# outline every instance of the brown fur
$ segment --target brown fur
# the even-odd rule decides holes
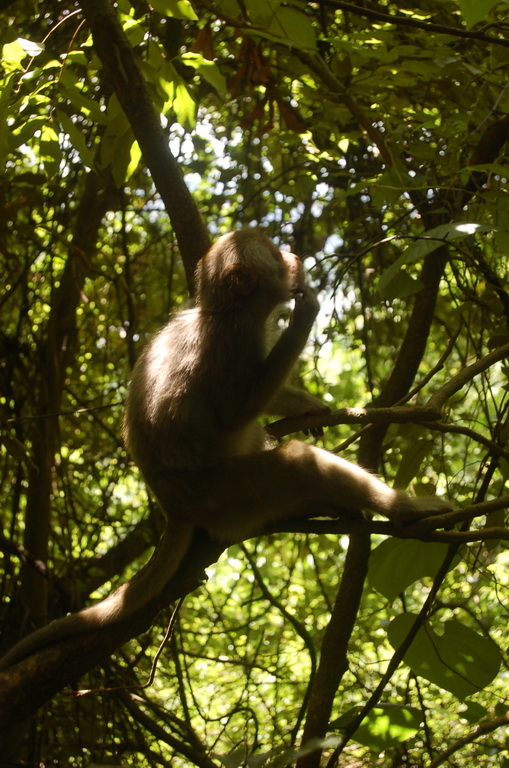
[[[306,342],[318,309],[317,299],[306,282],[300,261],[295,255],[280,251],[259,230],[247,229],[221,237],[197,266],[197,306],[177,313],[146,347],[134,369],[124,421],[124,435],[127,447],[157,499],[169,525],[150,562],[132,580],[103,601],[39,630],[14,647],[0,663],[1,669],[66,636],[105,626],[137,611],[162,590],[185,556],[195,528],[202,527],[212,536],[228,544],[262,532],[266,523],[330,510],[332,514],[367,509],[395,518],[409,519],[423,517],[451,506],[439,498],[413,499],[392,489],[359,467],[316,447],[295,441],[274,448],[267,444],[257,417],[263,412],[298,413],[324,408],[320,402],[304,392],[287,386],[286,381]],[[266,348],[266,326],[276,306],[293,298],[296,303],[288,326],[267,352]]]

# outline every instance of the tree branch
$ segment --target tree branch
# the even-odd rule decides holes
[[[318,0],[318,5],[321,5],[345,11],[371,19],[394,25],[418,28],[428,32],[432,32],[454,36],[465,39],[509,47],[509,41],[503,38],[499,38],[483,33],[464,30],[431,22],[420,20],[410,16],[400,16],[393,14],[387,14],[374,9],[356,5],[342,0]]]
[[[77,680],[92,668],[103,661],[119,647],[130,639],[149,629],[158,613],[170,603],[196,589],[204,578],[203,572],[206,567],[217,560],[225,546],[212,541],[205,533],[197,532],[187,556],[177,572],[159,596],[122,622],[111,624],[102,629],[69,637],[41,650],[19,663],[0,673],[0,752],[9,745],[11,726],[26,719],[56,693]]]
[[[428,764],[428,768],[437,768],[445,762],[452,755],[467,745],[472,743],[481,737],[491,733],[501,727],[506,727],[509,723],[509,712],[491,720],[487,720],[483,722],[471,732],[465,736],[456,740],[446,749],[441,752]]]
[[[304,430],[311,430],[315,428],[336,426],[342,424],[362,424],[418,423],[435,421],[441,418],[441,411],[434,408],[414,406],[395,406],[384,408],[345,408],[335,410],[329,414],[311,413],[293,417],[287,417],[274,422],[267,426],[266,431],[269,436],[275,439],[279,439],[287,435]]]
[[[509,356],[509,343],[494,350],[470,365],[465,367],[456,375],[452,378],[432,396],[428,400],[427,406],[431,408],[441,409],[447,400],[459,391],[476,376],[484,371],[496,363]]]
[[[159,114],[155,108],[139,65],[132,48],[120,25],[116,11],[107,0],[83,0],[81,6],[91,31],[95,50],[103,65],[105,74],[119,101],[129,121],[155,185],[164,203],[177,239],[185,267],[189,287],[192,292],[196,262],[205,254],[210,244],[208,234],[197,207],[185,183],[178,163],[169,149],[168,138],[162,128]]]

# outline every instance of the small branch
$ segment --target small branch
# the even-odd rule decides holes
[[[499,717],[482,723],[470,733],[465,736],[454,741],[448,748],[441,752],[428,764],[428,768],[436,768],[443,763],[453,754],[458,751],[463,747],[473,742],[479,738],[492,732],[501,727],[504,727],[509,724],[509,712]]]
[[[370,534],[377,534],[389,536],[400,539],[412,539],[427,542],[435,542],[453,544],[462,544],[473,543],[488,540],[509,540],[509,529],[500,527],[486,528],[468,531],[419,530],[412,525],[404,526],[396,526],[391,522],[379,521],[364,522],[360,521],[309,521],[287,526],[285,531],[290,532],[322,535],[326,534],[343,535],[350,535],[360,532]]]
[[[49,579],[51,574],[47,566],[43,561],[33,557],[29,551],[22,544],[18,544],[8,538],[2,533],[0,533],[0,552],[13,555],[19,559],[23,563],[27,565],[35,571],[39,575],[46,579]]]
[[[209,246],[209,238],[198,209],[185,183],[179,164],[169,149],[168,138],[162,128],[160,116],[155,107],[135,54],[119,22],[116,11],[107,0],[83,0],[81,6],[92,34],[94,48],[103,66],[105,75],[129,121],[155,185],[164,203],[174,229],[185,266],[189,286],[192,287],[196,261],[206,252]]]
[[[459,510],[433,516],[412,524],[412,530],[425,531],[442,527],[448,528],[452,525],[462,522],[468,521],[476,517],[487,515],[500,509],[509,508],[509,496],[503,496],[498,498],[469,506]]]
[[[428,400],[427,406],[431,408],[441,409],[450,397],[451,397],[459,391],[476,376],[484,371],[496,363],[509,356],[509,342],[490,353],[462,369],[457,375],[453,377]]]
[[[210,759],[207,755],[204,746],[198,743],[191,745],[187,743],[180,738],[176,738],[168,729],[163,727],[140,706],[146,704],[143,700],[132,694],[127,691],[120,690],[117,694],[134,719],[138,723],[150,733],[158,742],[168,745],[192,764],[198,768],[218,768],[217,763]]]
[[[441,411],[435,408],[414,406],[394,406],[392,407],[370,408],[348,408],[338,409],[329,414],[319,413],[313,413],[281,419],[269,425],[266,429],[267,434],[275,439],[300,431],[323,427],[329,427],[341,424],[362,424],[419,423],[434,422],[441,418]]]
[[[466,543],[487,540],[509,540],[509,529],[496,527],[473,530],[450,530],[451,526],[479,517],[488,515],[500,509],[509,508],[509,495],[470,506],[459,510],[429,517],[423,520],[401,524],[390,521],[363,518],[353,513],[333,520],[320,520],[312,519],[303,521],[297,520],[285,523],[284,532],[344,535],[359,534],[379,534],[404,539],[410,538],[425,541],[435,541],[449,543]],[[272,525],[265,533],[282,532]],[[446,528],[446,530],[436,530],[440,528]]]
[[[338,763],[338,759],[348,742],[362,723],[364,718],[378,703],[384,691],[418,633],[425,623],[437,594],[450,568],[459,547],[458,542],[449,546],[426,598],[420,610],[403,641],[395,650],[380,680],[366,702],[345,729],[343,733],[342,741],[334,751],[327,763],[327,768],[335,768]]]
[[[509,452],[505,450],[498,444],[482,435],[471,428],[435,421],[436,422],[423,424],[426,428],[447,434],[450,433],[459,434],[468,437],[477,442],[483,445],[493,454],[505,458],[509,463]]]
[[[509,41],[503,38],[499,38],[479,32],[473,32],[417,19],[412,17],[388,14],[369,8],[362,7],[351,3],[340,0],[318,0],[318,5],[322,5],[334,8],[379,21],[389,24],[412,27],[439,34],[444,34],[476,41],[509,47]]]

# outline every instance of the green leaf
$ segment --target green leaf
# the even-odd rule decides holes
[[[408,435],[408,442],[402,456],[394,482],[394,486],[398,488],[407,488],[417,475],[423,462],[429,455],[432,449],[434,442],[432,438],[426,439],[416,437],[417,428],[408,428],[404,434]]]
[[[225,15],[230,17],[235,18],[241,11],[237,0],[219,0],[217,5]]]
[[[45,170],[49,176],[53,176],[57,174],[59,170],[60,162],[62,158],[59,140],[59,135],[53,124],[47,121],[41,128],[39,143],[40,156],[43,162]]]
[[[150,5],[158,12],[165,16],[189,20],[198,20],[198,16],[197,16],[188,0],[151,0]]]
[[[406,187],[402,181],[402,177],[398,170],[391,168],[383,173],[376,181],[371,191],[373,203],[376,207],[381,207],[394,204],[406,190]]]
[[[470,723],[475,726],[481,721],[489,716],[488,709],[475,701],[470,701],[465,703],[465,707],[461,712],[461,718],[466,720]]]
[[[438,635],[429,624],[420,629],[414,641],[405,655],[404,660],[414,673],[449,691],[462,700],[487,686],[497,675],[501,662],[498,650],[494,643],[455,620],[450,620],[441,625],[444,634]],[[388,639],[395,649],[404,641],[416,617],[414,614],[406,613],[398,616],[392,621],[388,629]]]
[[[131,144],[129,154],[129,161],[126,169],[125,178],[126,182],[129,179],[139,165],[142,155],[140,146],[135,139]]]
[[[194,126],[196,121],[196,105],[186,86],[183,82],[178,82],[175,87],[175,96],[173,102],[173,106],[178,122],[190,131]]]
[[[1,58],[2,66],[5,72],[10,72],[23,69],[21,63],[26,56],[34,57],[40,54],[44,49],[43,45],[23,38],[19,38],[11,43],[5,44],[2,49],[2,54]]]
[[[122,187],[127,177],[127,172],[132,164],[131,150],[134,140],[132,131],[125,115],[119,104],[117,97],[113,94],[108,104],[107,113],[108,123],[101,142],[100,159],[101,164],[104,168],[111,166],[112,173],[116,187]]]
[[[182,61],[187,65],[192,67],[211,85],[220,93],[226,92],[226,81],[215,62],[205,59],[200,53],[188,52],[182,55]]]
[[[496,212],[497,230],[495,234],[495,239],[498,246],[503,253],[509,252],[509,195],[500,195],[496,202]]]
[[[469,28],[486,18],[491,9],[501,1],[499,0],[458,0],[458,2],[461,12],[466,24]]]
[[[246,0],[246,5],[249,9],[250,17],[255,25],[259,26],[262,31],[257,30],[252,32],[266,38],[305,50],[316,51],[316,37],[314,29],[306,14],[295,8],[283,6],[275,0]]]
[[[146,31],[141,21],[129,17],[123,21],[123,29],[130,44],[134,47],[138,46],[145,38]]]
[[[10,146],[12,145],[11,134],[9,128],[10,106],[10,100],[12,91],[17,81],[17,74],[10,74],[5,80],[0,95],[0,169],[4,169],[9,152]]]
[[[355,741],[377,752],[396,746],[415,735],[418,730],[423,719],[422,711],[417,708],[392,704],[380,704],[372,709],[362,721],[353,737]],[[330,725],[335,728],[345,728],[360,711],[360,707],[354,707]]]
[[[29,142],[33,138],[37,131],[40,131],[47,121],[46,116],[37,116],[29,119],[20,125],[20,127],[12,131],[9,144],[11,149],[18,147]]]
[[[385,279],[391,268],[389,268],[382,276],[378,283],[378,289],[384,299],[391,301],[395,299],[399,299],[408,297],[417,293],[423,288],[423,283],[409,275],[404,269],[400,269],[394,272],[391,272],[389,281]]]
[[[280,7],[274,16],[268,31],[278,37],[283,38],[287,42],[303,50],[316,51],[316,38],[314,29],[312,25],[305,14],[299,10],[289,7]]]
[[[391,602],[403,591],[413,583],[425,577],[434,577],[443,561],[448,548],[446,544],[431,542],[423,542],[416,540],[394,539],[386,539],[374,549],[370,557],[368,576],[371,585]]]
[[[98,103],[84,94],[82,85],[75,73],[71,71],[69,67],[63,67],[60,74],[60,80],[63,96],[68,99],[76,110],[85,117],[89,117],[95,122],[102,124],[106,123],[106,118]]]

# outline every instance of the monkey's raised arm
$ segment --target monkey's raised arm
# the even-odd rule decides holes
[[[257,366],[255,386],[249,386],[243,404],[244,415],[249,418],[254,418],[262,413],[272,412],[275,405],[283,406],[275,411],[284,414],[286,402],[297,413],[318,409],[318,400],[305,393],[287,386],[286,382],[297,362],[299,357],[305,346],[319,307],[317,299],[312,289],[299,281],[299,292],[295,294],[295,305],[288,326],[281,334],[273,346]],[[292,254],[284,253],[284,258],[293,264],[296,257]],[[295,409],[299,399],[301,405]],[[306,400],[308,405],[303,407]],[[300,273],[300,266],[296,272]]]
[[[266,357],[259,380],[260,389],[266,388],[272,394],[285,383],[306,344],[314,321],[319,309],[319,304],[313,290],[307,286],[303,286],[299,293],[295,297],[295,306],[288,325]]]

